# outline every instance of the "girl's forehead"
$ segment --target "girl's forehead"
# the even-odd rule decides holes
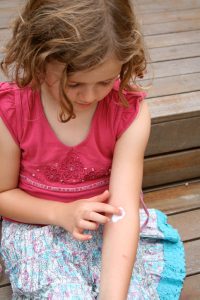
[[[89,83],[105,81],[111,79],[113,79],[118,76],[121,70],[122,64],[123,63],[114,58],[111,58],[106,60],[101,64],[99,65],[94,68],[82,71],[78,71],[68,77],[70,81],[77,82],[81,83],[81,82],[85,83]]]

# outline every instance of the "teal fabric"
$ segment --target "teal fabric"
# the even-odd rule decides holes
[[[167,223],[167,216],[160,211],[156,210],[158,226],[160,230],[164,235],[164,261],[165,259],[164,269],[157,289],[160,299],[161,300],[175,300],[180,298],[180,296],[186,274],[185,261],[184,247],[179,234],[177,230],[173,228],[170,224]]]

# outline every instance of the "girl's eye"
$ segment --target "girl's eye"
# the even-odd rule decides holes
[[[68,87],[71,88],[75,88],[80,86],[80,83],[73,83],[75,84],[70,83],[72,84],[68,83]],[[104,81],[106,82],[101,82],[98,84],[105,86],[106,86],[112,83],[112,81]]]
[[[101,84],[105,86],[110,84],[112,82],[110,81],[106,82],[101,82]]]
[[[71,88],[75,88],[79,86],[79,84],[68,84],[68,87]]]

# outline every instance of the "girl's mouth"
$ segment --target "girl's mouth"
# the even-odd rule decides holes
[[[81,107],[86,107],[84,108],[89,107],[93,104],[91,103],[83,103],[75,102],[76,104],[77,105]]]

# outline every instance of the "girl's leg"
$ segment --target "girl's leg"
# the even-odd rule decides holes
[[[83,300],[85,299],[90,300],[94,299],[92,296],[92,287],[89,286],[82,273],[78,265],[74,264],[74,255],[79,256],[78,249],[70,245],[68,250],[66,236],[69,236],[63,229],[51,226],[46,226],[42,227],[22,224],[17,224],[5,221],[4,220],[2,232],[2,255],[5,262],[6,268],[9,273],[13,291],[13,299],[47,299],[58,300],[70,299]],[[73,249],[73,254],[71,249]]]

